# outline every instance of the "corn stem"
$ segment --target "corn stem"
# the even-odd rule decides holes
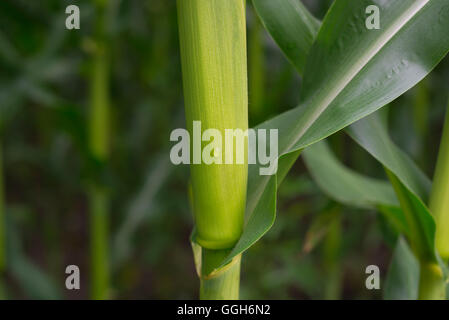
[[[436,246],[438,251],[442,258],[446,260],[449,259],[449,107],[446,115],[442,138],[435,172],[429,207],[436,220]]]
[[[337,300],[341,298],[342,276],[341,251],[342,243],[342,225],[340,207],[333,209],[338,217],[331,222],[328,232],[324,240],[323,261],[324,265],[326,266],[327,278],[324,296],[324,299],[329,300]]]
[[[109,86],[108,82],[109,74],[109,65],[107,47],[107,43],[105,39],[105,2],[101,1],[97,1],[99,14],[97,19],[95,44],[95,50],[93,54],[92,63],[91,86],[90,91],[91,97],[89,141],[91,153],[95,160],[101,164],[105,164],[108,158],[109,144],[109,104]],[[103,186],[96,180],[89,190],[90,214],[90,238],[91,288],[91,297],[94,299],[108,299],[109,279],[108,231],[109,221],[108,213],[109,209],[109,201],[107,192]]]
[[[423,237],[424,231],[422,230],[423,226],[419,222],[416,216],[416,213],[413,208],[413,204],[410,199],[406,196],[407,192],[406,188],[402,185],[397,177],[387,169],[385,169],[388,177],[394,189],[406,218],[409,229],[409,240],[412,250],[420,263],[419,297],[420,300],[425,300],[444,299],[445,295],[445,283],[442,270],[436,260],[425,247],[425,240]]]
[[[108,240],[108,227],[109,223],[108,214],[109,203],[107,193],[103,190],[96,187],[92,187],[89,195],[90,203],[90,247],[91,281],[91,298],[97,300],[103,300],[108,298],[109,286],[109,257],[108,253],[109,249]]]
[[[424,165],[429,162],[427,160],[428,153],[424,151],[425,146],[425,142],[428,136],[429,128],[429,111],[431,103],[430,100],[430,95],[428,79],[424,78],[416,87],[413,102],[413,121],[415,130],[417,133],[418,145],[417,154],[419,154],[419,164]]]
[[[442,270],[438,263],[429,263],[421,262],[420,265],[419,297],[419,300],[444,300],[446,295],[446,291],[444,279]]]
[[[187,128],[193,138],[193,121],[200,121],[203,132],[208,129],[217,129],[225,138],[225,129],[240,129],[244,131],[248,128],[248,111],[245,4],[245,0],[177,0],[177,6]],[[220,265],[219,260],[224,258],[223,252],[233,247],[242,233],[246,199],[247,167],[247,145],[245,145],[244,164],[225,164],[222,151],[221,163],[208,164],[191,163],[192,200],[196,227],[196,241],[203,249],[203,255],[200,298],[205,299],[234,299],[238,297],[240,261],[212,278],[208,273]],[[237,153],[233,150],[234,159]]]
[[[239,256],[234,260],[217,275],[210,275],[211,271],[220,264],[229,252],[229,250],[214,250],[202,249],[202,274],[207,276],[202,276],[200,280],[200,299],[205,300],[239,300],[239,289],[240,273],[241,257]]]

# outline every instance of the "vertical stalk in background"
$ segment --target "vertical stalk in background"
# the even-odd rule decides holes
[[[92,58],[90,92],[89,142],[91,153],[95,160],[103,166],[107,162],[109,150],[109,108],[110,104],[109,99],[109,61],[105,28],[105,18],[106,2],[101,0],[96,0],[98,13],[96,21],[95,39],[95,50]],[[91,290],[91,297],[94,299],[107,299],[109,286],[109,247],[108,242],[109,216],[109,201],[106,189],[99,181],[94,181],[89,190],[90,214],[90,256],[91,272],[90,276]]]
[[[334,209],[334,214],[338,216],[331,221],[328,232],[324,240],[323,261],[324,259],[323,265],[325,266],[327,274],[327,278],[324,296],[326,300],[339,300],[341,296],[342,276],[341,253],[342,242],[341,210],[340,206]]]
[[[413,121],[416,133],[418,134],[417,138],[418,142],[418,148],[415,153],[419,156],[419,163],[424,167],[428,162],[427,160],[428,154],[425,150],[426,142],[428,137],[429,127],[429,115],[430,101],[429,82],[427,78],[425,78],[417,85],[414,92],[413,105]]]
[[[240,129],[244,131],[248,128],[248,111],[245,0],[178,0],[177,5],[187,128],[194,146],[192,153],[191,176],[194,214],[196,227],[196,241],[202,248],[201,299],[238,299],[240,257],[217,273],[213,272],[220,264],[227,251],[234,246],[242,233],[246,199],[247,171],[247,138],[244,144],[243,164],[236,164],[236,142],[233,148],[233,164],[225,164],[225,156],[232,150],[212,154],[215,162],[210,165],[195,163],[195,154],[198,150],[193,132],[193,121],[201,121],[201,130],[216,129],[225,137],[225,129]]]
[[[433,183],[429,206],[430,210],[434,216],[436,221],[436,246],[439,253],[443,259],[448,260],[449,258],[449,106],[446,115],[438,158]]]

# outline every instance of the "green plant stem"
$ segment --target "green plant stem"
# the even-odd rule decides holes
[[[109,128],[110,107],[109,94],[109,61],[107,43],[105,35],[105,4],[100,0],[97,8],[99,12],[97,20],[95,46],[92,61],[91,88],[90,87],[91,96],[89,138],[90,151],[95,161],[100,164],[100,172],[108,160],[109,146],[109,137],[110,133]],[[107,191],[100,181],[93,181],[93,185],[89,189],[90,213],[90,234],[91,292],[92,299],[107,299],[109,288],[109,238],[108,234],[109,218],[109,199]]]
[[[195,160],[195,155],[205,151],[206,141],[196,147],[193,121],[200,121],[202,131],[213,128],[224,138],[226,129],[239,129],[243,131],[248,130],[248,106],[245,7],[245,0],[223,0],[193,0],[187,1],[179,0],[177,4],[186,120],[186,125],[192,139],[191,148],[191,176],[194,212],[197,235],[196,240],[201,246],[210,249],[226,249],[232,247],[238,240],[242,232],[245,212],[248,169],[247,164],[247,138],[244,143],[244,151],[240,154],[245,158],[240,165],[235,162],[226,164],[225,159],[230,155],[236,160],[236,142],[232,148],[232,154],[222,146],[216,148],[220,150],[213,164],[206,164],[200,159]],[[213,137],[214,142],[222,139]]]
[[[324,265],[326,266],[327,276],[325,291],[325,300],[339,300],[341,295],[342,275],[341,257],[342,235],[342,229],[341,222],[340,207],[336,207],[335,214],[339,216],[332,221],[329,227],[329,230],[324,241]]]
[[[187,129],[194,140],[193,121],[200,121],[202,131],[213,129],[224,138],[226,129],[239,129],[243,132],[248,129],[248,98],[246,40],[246,1],[242,0],[178,0],[177,5],[185,106]],[[214,163],[206,164],[200,161],[195,161],[195,149],[203,149],[205,144],[195,146],[195,140],[191,149],[193,160],[190,167],[191,171],[192,199],[196,230],[194,242],[202,247],[202,262],[200,298],[205,299],[238,299],[240,260],[233,260],[232,264],[218,270],[227,252],[235,245],[242,233],[244,222],[248,171],[247,158],[247,139],[245,138],[240,149],[241,163],[236,163],[237,153],[235,144],[230,151],[217,145],[218,155],[214,156]],[[233,159],[226,164],[225,159],[229,157],[231,150]],[[220,138],[214,136],[214,142]]]
[[[427,161],[428,153],[424,150],[426,147],[425,141],[427,141],[428,134],[429,130],[429,122],[430,96],[428,80],[429,79],[425,78],[416,86],[415,93],[413,100],[413,121],[415,129],[418,134],[418,148],[417,153],[419,156],[419,160],[420,164],[424,165],[429,162]]]
[[[440,266],[436,263],[420,263],[420,271],[419,294],[419,300],[445,300],[446,290],[443,274]]]
[[[416,216],[416,212],[414,210],[414,205],[406,195],[408,190],[400,183],[398,178],[391,172],[385,168],[388,177],[392,184],[406,218],[409,229],[409,233],[408,238],[413,252],[417,258],[420,264],[419,297],[419,299],[424,300],[444,299],[445,295],[445,283],[442,270],[433,254],[430,254],[425,245],[425,240],[423,237],[424,232],[421,230],[422,226]]]
[[[202,249],[202,274],[208,275],[210,276],[202,276],[200,282],[200,299],[205,300],[239,300],[239,294],[240,270],[241,260],[241,256],[239,256],[227,266],[221,270],[215,275],[214,274],[210,275],[213,269],[229,254],[229,250],[212,250]]]
[[[90,148],[93,155],[98,161],[106,161],[109,151],[109,124],[110,112],[109,89],[109,61],[108,48],[103,29],[104,18],[102,13],[98,18],[97,35],[93,54],[92,65],[92,70],[90,88],[91,99],[90,120]]]
[[[436,220],[436,246],[439,253],[443,259],[449,259],[449,108],[446,115],[442,138],[435,172],[429,207]]]
[[[89,194],[90,200],[90,256],[91,272],[90,276],[91,290],[91,299],[103,300],[108,298],[109,286],[109,257],[108,253],[109,249],[108,240],[108,229],[109,223],[108,215],[109,203],[107,193],[103,190],[96,187],[92,187]]]

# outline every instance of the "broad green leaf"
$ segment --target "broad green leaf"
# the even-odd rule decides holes
[[[289,61],[296,67],[299,73],[303,73],[305,65],[307,54],[311,47],[320,26],[320,22],[310,14],[300,0],[285,0],[281,1],[265,0],[253,0],[253,4],[266,30],[270,33],[274,40],[286,56]]]
[[[325,18],[307,59],[301,93],[302,101],[299,106],[259,125],[256,129],[278,129],[280,162],[278,170],[285,173],[284,163],[291,165],[292,161],[283,162],[282,157],[319,141],[381,108],[411,88],[428,74],[449,51],[449,20],[447,16],[449,5],[446,0],[387,0],[377,3],[380,9],[382,18],[382,28],[378,30],[366,30],[365,25],[365,8],[373,3],[367,0],[336,0]],[[270,229],[275,217],[274,203],[276,196],[276,176],[260,176],[257,164],[249,167],[247,210],[248,222],[239,241],[224,263],[230,262],[234,255],[242,253]],[[258,205],[264,202],[270,202],[269,208]]]
[[[350,128],[351,136],[384,165],[388,176],[394,188],[407,221],[408,237],[413,251],[421,263],[420,275],[422,279],[419,298],[431,299],[444,297],[444,282],[447,274],[440,272],[445,270],[445,266],[435,250],[435,222],[429,210],[417,193],[428,188],[416,182],[426,182],[426,179],[419,179],[424,176],[402,152],[389,140],[386,128],[376,114],[361,121]],[[377,134],[373,135],[373,127]]]
[[[326,194],[334,200],[340,203],[361,208],[372,209],[378,210],[383,216],[387,218],[396,233],[408,235],[409,231],[404,213],[400,208],[394,191],[389,182],[362,175],[343,165],[334,155],[325,141],[321,141],[303,150],[304,162],[315,181]]]
[[[395,145],[389,136],[385,123],[381,119],[379,114],[374,114],[355,123],[349,127],[347,131],[354,140],[377,160],[390,170],[395,173],[406,186],[424,200],[427,201],[431,185],[431,181],[404,152]]]
[[[388,182],[368,177],[360,174],[346,167],[341,163],[337,159],[330,149],[325,141],[321,141],[307,148],[303,152],[303,157],[307,167],[316,182],[325,193],[333,199],[341,203],[362,208],[374,208],[379,205],[392,206],[399,206],[393,189]]]
[[[435,232],[436,226],[432,216],[422,200],[413,193],[398,179],[396,175],[387,169],[386,171],[398,197],[402,209],[406,218],[407,224],[409,231],[409,238],[413,250],[419,258],[425,261],[436,261],[437,259],[435,249]]]
[[[366,150],[384,166],[398,198],[402,209],[405,215],[408,227],[410,241],[413,249],[418,256],[426,260],[436,261],[435,250],[435,223],[430,213],[423,200],[428,198],[428,191],[431,185],[429,180],[419,169],[408,156],[397,147],[390,139],[385,125],[381,120],[377,113],[352,125],[348,131],[351,137]]]
[[[343,0],[335,2],[325,19],[310,53],[305,70],[300,106],[262,124],[257,128],[272,128],[279,129],[279,148],[282,154],[301,149],[320,140],[378,109],[399,96],[420,81],[447,53],[449,46],[449,36],[446,31],[449,24],[446,19],[436,20],[434,16],[440,16],[447,6],[447,2],[443,0],[426,1],[406,0],[395,0],[385,1],[381,7],[383,29],[374,31],[365,29],[365,9],[372,2],[364,0],[360,1]],[[429,28],[434,32],[429,38]],[[422,39],[417,47],[417,39]]]
[[[260,196],[260,200],[252,213],[246,215],[247,221],[242,235],[237,243],[234,247],[229,255],[222,264],[223,266],[231,262],[234,257],[244,252],[245,251],[256,242],[270,229],[274,222],[276,210],[276,192],[277,190],[276,175],[270,176],[270,178],[266,186],[262,191],[263,192]]]
[[[391,231],[396,234],[392,235],[396,241],[397,236],[401,235],[409,236],[409,231],[407,222],[403,211],[400,207],[396,206],[392,206],[378,205],[377,209],[388,222],[393,229]],[[387,240],[388,243],[388,239]]]
[[[420,272],[419,262],[411,251],[407,243],[403,238],[399,238],[396,245],[385,283],[384,288],[383,296],[385,300],[414,300],[418,299],[419,276]]]

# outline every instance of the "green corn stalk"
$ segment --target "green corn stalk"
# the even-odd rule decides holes
[[[438,251],[442,258],[446,260],[449,259],[449,107],[446,115],[442,138],[434,177],[433,186],[430,199],[429,207],[436,220],[436,246]]]
[[[388,177],[395,191],[408,224],[410,232],[409,237],[411,247],[417,258],[420,264],[419,294],[418,298],[421,300],[443,300],[445,296],[445,286],[443,272],[440,266],[434,257],[431,256],[425,245],[425,241],[422,237],[422,232],[419,230],[423,227],[415,217],[414,203],[406,196],[405,188],[393,173],[387,169],[385,169]]]
[[[328,232],[324,240],[323,259],[324,265],[326,266],[327,278],[324,296],[325,300],[337,300],[341,298],[342,276],[341,251],[342,243],[342,224],[341,211],[340,207],[334,208],[335,214],[339,216],[331,222]]]
[[[92,59],[92,70],[90,88],[90,109],[89,138],[90,150],[95,160],[103,164],[107,161],[109,150],[109,116],[110,118],[109,86],[108,82],[109,76],[109,67],[107,43],[105,33],[105,19],[106,1],[97,1],[98,16],[97,20],[95,46]],[[109,206],[109,201],[107,192],[104,187],[97,183],[91,186],[89,190],[90,214],[90,237],[91,289],[91,297],[94,299],[108,299],[108,294],[109,283],[108,230],[109,220],[108,216]]]
[[[427,153],[423,150],[425,147],[425,141],[427,140],[429,129],[428,122],[429,124],[429,111],[431,104],[430,100],[429,81],[426,77],[416,86],[415,93],[413,100],[413,122],[415,130],[418,134],[419,144],[419,148],[417,153],[419,156],[419,162],[422,166],[428,163],[427,158]]]
[[[420,272],[419,289],[419,293],[418,300],[445,300],[446,291],[443,272],[439,264],[437,263],[420,261]]]
[[[245,0],[177,0],[179,31],[187,128],[193,138],[193,121],[201,121],[202,130],[213,128],[219,130],[224,138],[226,129],[241,129],[245,131],[248,127],[248,103],[247,82]],[[210,164],[191,164],[192,199],[196,230],[196,241],[202,248],[201,279],[200,299],[238,299],[238,292],[240,268],[240,257],[234,259],[231,264],[220,270],[215,270],[220,264],[224,257],[237,241],[242,233],[246,202],[247,170],[246,144],[245,149],[245,164]]]

